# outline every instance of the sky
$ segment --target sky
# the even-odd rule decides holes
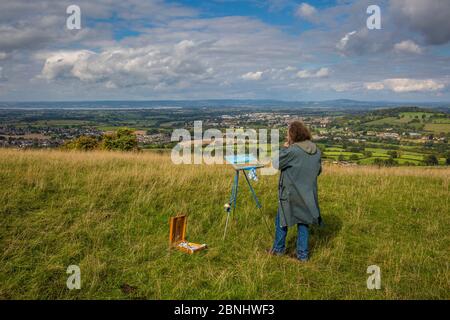
[[[18,0],[12,1],[0,0],[0,101],[26,101],[212,99],[265,99],[311,101],[338,99],[351,99],[373,101],[450,101],[450,1],[446,0],[322,0],[299,1],[289,0],[213,0],[207,1],[113,0]],[[81,29],[68,29],[66,21],[72,16],[65,11],[69,5],[78,5],[81,13]],[[368,29],[367,24],[369,5],[377,5],[380,9],[381,29]]]

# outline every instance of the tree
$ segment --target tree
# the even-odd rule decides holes
[[[364,156],[368,158],[372,157],[372,152],[370,151],[365,151],[364,154]]]
[[[426,156],[425,155],[424,160],[425,164],[429,166],[434,166],[439,164],[437,157],[433,154],[431,154]]]
[[[387,166],[396,166],[398,163],[391,157],[385,160],[384,161],[384,165]]]
[[[357,153],[361,152],[363,148],[362,147],[354,146],[353,147],[349,147],[348,151],[350,152]]]
[[[345,159],[344,155],[340,154],[338,157],[338,161],[344,161]]]
[[[104,136],[103,143],[103,148],[107,150],[131,151],[138,150],[137,138],[133,131],[129,129],[125,128],[123,129],[119,129],[116,133]]]
[[[376,165],[380,166],[378,167],[384,166],[388,167],[392,166],[396,166],[398,163],[392,158],[385,159],[377,158],[376,158],[373,163]]]
[[[148,129],[146,132],[148,135],[157,134],[159,133],[159,130],[155,128],[150,128],[152,129]]]
[[[388,151],[387,154],[391,157],[395,159],[396,158],[398,158],[398,155],[397,151]]]
[[[373,162],[373,164],[374,164],[380,167],[381,166],[383,165],[383,160],[379,158],[375,158]]]
[[[99,146],[99,142],[96,138],[89,136],[81,136],[77,138],[70,141],[66,143],[63,147],[68,149],[86,151],[97,149]]]
[[[357,154],[352,154],[349,159],[353,161],[355,161],[359,160],[359,158]]]

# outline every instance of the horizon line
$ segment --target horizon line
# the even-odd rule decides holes
[[[89,102],[190,102],[213,101],[252,101],[256,102],[269,101],[287,103],[312,103],[323,102],[346,101],[352,102],[373,103],[394,103],[401,104],[399,103],[408,104],[431,103],[441,103],[450,104],[450,101],[443,100],[439,101],[426,100],[424,101],[414,101],[402,100],[398,101],[394,100],[360,100],[345,98],[318,100],[294,100],[272,99],[251,99],[229,98],[207,98],[203,99],[130,99],[119,99],[115,100],[109,99],[77,100],[0,100],[0,103],[61,103],[80,102],[84,103]]]

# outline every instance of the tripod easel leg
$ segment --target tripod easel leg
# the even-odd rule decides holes
[[[239,181],[239,172],[240,171],[236,170],[235,177],[235,183],[234,181],[235,187],[234,198],[233,211],[233,215],[236,222],[237,219],[237,215],[235,214],[237,202],[238,189]]]
[[[227,212],[227,215],[225,227],[223,236],[223,240],[225,240],[227,230],[229,218],[230,216],[230,212]]]
[[[225,239],[228,226],[229,218],[230,218],[231,210],[233,211],[233,215],[235,216],[235,212],[237,200],[238,185],[239,179],[239,172],[240,171],[236,170],[234,180],[232,187],[232,191],[229,203],[230,204],[230,208],[228,209],[227,214],[226,222],[224,231],[223,240]]]
[[[254,199],[258,208],[261,208],[261,205],[251,184],[247,175],[244,170],[243,173],[251,191]]]
[[[257,208],[259,209],[261,214],[263,217],[264,222],[266,226],[269,233],[270,235],[271,233],[271,231],[269,226],[264,216],[263,215],[262,209],[261,209],[262,207],[251,184],[249,179],[244,170],[243,173],[246,179],[247,183],[248,184],[251,191],[254,199],[256,203]]]

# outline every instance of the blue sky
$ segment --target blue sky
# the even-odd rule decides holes
[[[259,0],[237,1],[233,0],[191,1],[133,0],[113,2],[107,0],[89,1],[18,0],[0,3],[0,100],[20,100],[187,99],[242,99],[321,100],[346,98],[364,100],[420,101],[450,101],[450,0],[393,0],[361,1],[341,0],[331,1]],[[79,5],[81,12],[81,30],[66,29],[66,8],[71,4]],[[377,4],[381,10],[381,30],[369,30],[366,25],[367,6]]]

